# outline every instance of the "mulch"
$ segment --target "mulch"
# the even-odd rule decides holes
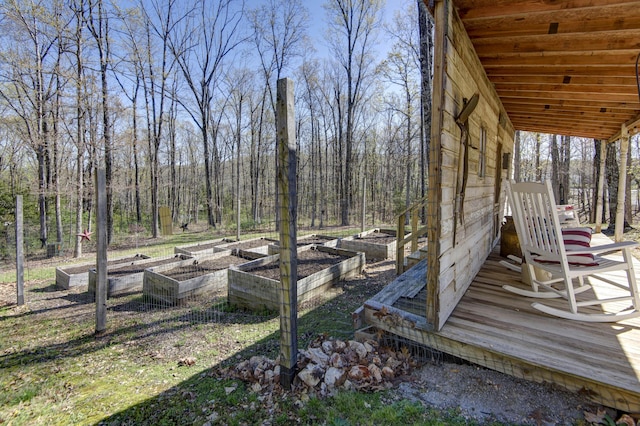
[[[210,273],[225,269],[232,265],[236,265],[250,261],[251,260],[235,255],[225,256],[202,261],[194,261],[194,263],[190,265],[180,266],[164,272],[161,274],[178,281],[183,281]]]
[[[131,264],[123,267],[119,267],[116,269],[110,270],[109,269],[107,273],[109,277],[119,276],[132,274],[144,272],[145,269],[177,262],[185,260],[177,256],[175,257],[162,259],[151,262],[146,262],[142,264]]]
[[[195,252],[196,251],[201,251],[219,246],[227,243],[223,241],[219,241],[217,242],[202,244],[197,244],[185,247],[180,247],[183,249],[182,250]]]
[[[91,269],[95,269],[95,262],[86,264],[61,268],[64,272],[70,275],[79,274],[87,272]],[[128,263],[145,259],[145,257],[139,255],[135,255],[130,257],[119,259],[112,260],[107,262],[107,266],[117,265],[119,264]]]
[[[368,234],[364,236],[356,238],[358,240],[365,240],[368,242],[379,244],[388,244],[392,242],[396,241],[396,237],[392,235],[388,234],[375,232],[375,233]]]
[[[326,269],[348,258],[349,257],[316,250],[303,250],[298,252],[297,263],[297,275],[299,279],[304,278],[322,270]],[[279,281],[280,275],[279,262],[274,262],[267,265],[259,266],[247,271],[253,274]]]
[[[243,249],[245,250],[265,246],[271,244],[276,240],[264,239],[260,239],[258,240],[251,240],[241,241],[227,245],[224,245],[223,249]]]

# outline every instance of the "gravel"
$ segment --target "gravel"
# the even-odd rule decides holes
[[[601,406],[596,405],[577,393],[570,392],[548,384],[540,384],[517,378],[495,371],[474,365],[442,362],[440,363],[428,363],[412,373],[411,381],[402,382],[398,386],[398,398],[421,402],[426,406],[445,410],[450,409],[457,409],[462,416],[480,423],[488,423],[496,421],[512,424],[539,425],[572,425],[584,419],[584,412],[596,413]],[[611,416],[616,417],[615,410],[610,410]]]

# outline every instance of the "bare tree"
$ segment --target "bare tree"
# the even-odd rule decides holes
[[[60,59],[58,48],[59,33],[53,24],[57,3],[51,4],[47,1],[35,1],[23,2],[15,0],[7,0],[1,6],[5,18],[3,32],[5,49],[0,52],[0,62],[4,65],[0,68],[2,83],[0,87],[0,94],[9,108],[21,119],[21,126],[17,129],[20,135],[36,154],[38,198],[40,225],[40,239],[43,248],[48,240],[47,198],[51,163],[50,146],[51,131],[49,127],[48,117],[52,109],[51,103],[55,94],[56,72]]]
[[[243,12],[241,3],[233,0],[225,0],[214,2],[203,0],[196,0],[186,8],[187,12],[176,19],[176,31],[170,33],[169,39],[171,50],[193,98],[194,104],[180,98],[179,101],[200,129],[204,151],[207,214],[209,226],[215,226],[213,191],[211,174],[209,134],[217,129],[211,129],[212,123],[211,111],[216,90],[221,81],[223,61],[243,40],[240,33]],[[220,197],[216,196],[216,207],[220,209]]]
[[[394,43],[386,58],[379,67],[380,72],[388,82],[398,87],[402,94],[402,107],[400,107],[401,102],[397,101],[392,102],[394,110],[401,115],[405,126],[404,139],[406,160],[405,169],[405,207],[408,208],[411,204],[413,192],[411,182],[415,180],[412,175],[413,165],[413,142],[416,136],[424,133],[416,123],[420,122],[416,116],[420,111],[417,104],[422,98],[418,96],[420,84],[421,56],[417,21],[410,18],[416,15],[415,5],[411,3],[409,8],[403,13],[397,13],[391,25],[386,27],[386,31],[390,34]],[[408,224],[409,217],[407,214],[406,219]],[[424,179],[424,169],[421,175]],[[421,144],[421,149],[425,146]]]
[[[104,150],[104,160],[107,195],[106,193],[107,207],[107,243],[111,242],[113,237],[113,192],[112,185],[113,181],[112,158],[111,124],[109,94],[107,73],[110,63],[109,20],[107,11],[105,9],[103,0],[89,0],[85,20],[90,33],[94,39],[98,53],[101,87],[102,125],[102,133],[101,138],[103,142]]]
[[[277,129],[274,85],[282,76],[282,72],[288,66],[294,58],[300,55],[306,39],[305,29],[308,19],[308,13],[301,0],[287,0],[283,1],[270,0],[265,4],[250,11],[248,15],[253,31],[253,39],[260,61],[273,117],[274,129]],[[275,192],[276,231],[279,225],[279,199],[278,191]],[[276,170],[275,179],[278,167],[276,154]]]
[[[375,40],[375,34],[380,24],[380,13],[383,4],[381,0],[329,0],[324,5],[329,22],[330,32],[329,41],[333,55],[344,76],[346,86],[344,92],[336,94],[336,99],[341,101],[344,94],[344,111],[345,119],[344,128],[340,127],[339,132],[344,138],[344,184],[341,189],[341,225],[349,225],[349,212],[353,202],[354,184],[354,177],[353,168],[355,160],[354,149],[358,110],[360,108],[367,79],[371,77],[371,65],[374,61],[372,55],[371,48]]]

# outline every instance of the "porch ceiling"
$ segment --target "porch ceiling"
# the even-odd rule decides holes
[[[560,1],[538,0],[452,0],[461,18],[489,79],[493,84],[515,128],[520,130],[612,140],[618,139],[622,123],[626,123],[630,132],[637,132],[640,125],[640,104],[636,71],[636,61],[640,51],[640,1],[602,0],[574,0]]]

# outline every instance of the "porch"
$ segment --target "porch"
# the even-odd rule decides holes
[[[364,304],[361,316],[367,324],[403,337],[437,350],[513,376],[539,382],[549,382],[582,394],[596,402],[628,412],[640,412],[640,318],[616,323],[588,323],[554,318],[531,308],[532,300],[506,291],[501,288],[503,284],[522,285],[519,274],[498,263],[505,258],[500,257],[498,249],[494,249],[489,256],[440,331],[434,331],[426,322],[426,261],[421,262],[401,276]],[[594,234],[592,244],[604,244],[611,241],[601,234]],[[585,293],[610,291],[592,280],[593,289]],[[640,270],[640,262],[636,261],[636,272]]]

